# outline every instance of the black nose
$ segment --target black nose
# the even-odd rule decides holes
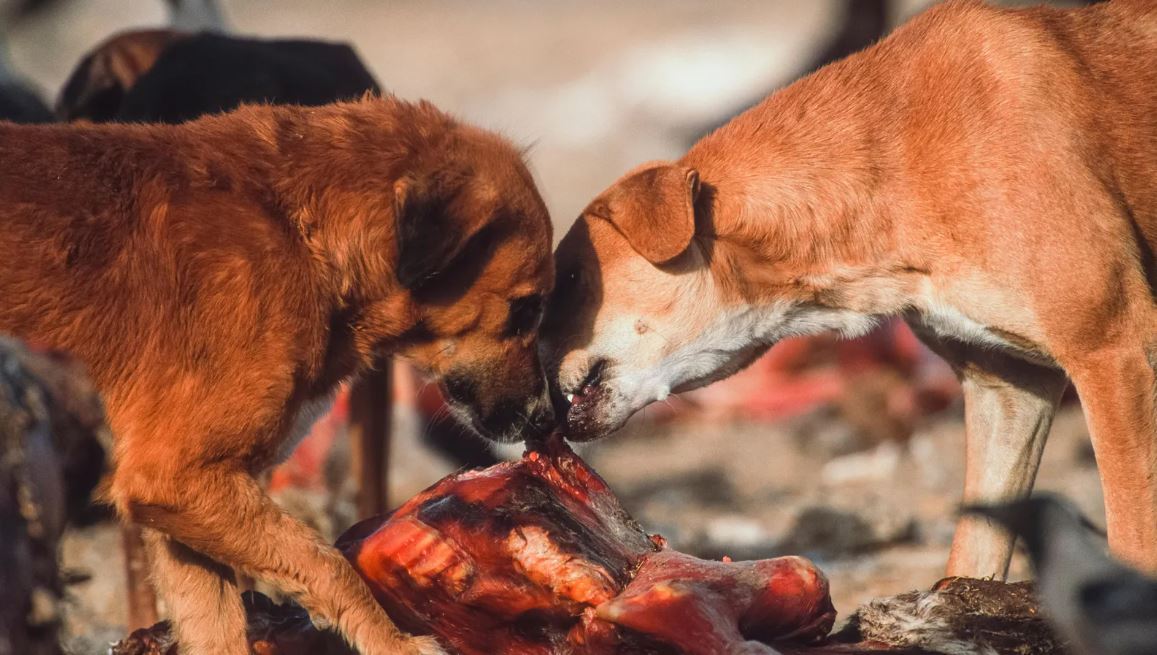
[[[498,403],[481,421],[485,430],[496,437],[530,440],[540,439],[548,435],[555,426],[555,414],[551,407],[541,407],[529,413],[525,412],[526,403],[522,401],[505,400]]]
[[[482,419],[482,424],[491,434],[500,435],[506,433],[517,427],[522,418],[523,403],[510,400],[501,400]]]
[[[556,426],[555,412],[551,406],[544,406],[532,413],[528,421],[528,433],[527,438],[539,438],[547,436]]]

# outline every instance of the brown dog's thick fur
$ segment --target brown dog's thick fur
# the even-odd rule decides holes
[[[783,337],[831,329],[862,334],[881,316],[902,315],[955,366],[963,381],[967,408],[966,499],[974,503],[1022,496],[1030,491],[1053,412],[1069,376],[1082,396],[1104,485],[1110,544],[1121,557],[1157,571],[1157,263],[1157,1],[1118,0],[1078,10],[993,8],[975,1],[939,4],[876,45],[792,84],[700,141],[679,162],[648,164],[628,174],[594,201],[558,247],[555,307],[544,330],[562,392],[574,398],[567,417],[573,434],[594,438],[615,429],[634,411],[670,392],[709,383],[737,371]],[[949,565],[950,575],[1004,576],[1013,540],[989,524],[968,519],[957,532]]]
[[[264,580],[299,599],[317,620],[334,626],[363,653],[438,652],[434,643],[400,635],[340,554],[269,501],[253,477],[287,452],[337,386],[382,353],[400,353],[444,380],[478,430],[497,438],[542,432],[554,423],[536,345],[537,314],[553,280],[549,217],[518,151],[493,134],[456,122],[430,106],[386,98],[314,108],[252,107],[178,126],[84,126],[21,127],[0,123],[0,330],[71,352],[85,362],[102,392],[116,439],[115,470],[108,490],[123,516],[146,526],[155,579],[178,626],[183,653],[246,653],[243,613],[232,570]]]

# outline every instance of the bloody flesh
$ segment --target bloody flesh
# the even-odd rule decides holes
[[[813,641],[825,637],[835,617],[824,575],[804,558],[788,557],[752,562],[708,562],[667,549],[661,538],[648,535],[623,509],[606,484],[560,441],[554,441],[516,461],[449,476],[401,506],[391,515],[358,524],[338,542],[393,619],[409,631],[437,635],[446,645],[466,655],[500,653],[602,655],[642,652],[699,654],[754,651],[744,647],[784,640]]]

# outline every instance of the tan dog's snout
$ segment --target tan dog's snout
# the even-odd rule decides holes
[[[605,431],[600,411],[608,401],[609,389],[603,384],[604,377],[609,375],[612,364],[610,360],[593,356],[585,351],[578,350],[569,352],[563,359],[557,371],[558,395],[562,400],[562,415],[567,425],[567,437],[574,441],[585,441],[601,437]]]
[[[574,440],[592,440],[620,428],[634,412],[651,402],[665,399],[674,388],[691,377],[700,377],[700,370],[687,371],[696,363],[697,351],[688,352],[682,345],[695,340],[709,317],[718,314],[714,287],[704,282],[706,275],[692,246],[695,230],[695,203],[702,189],[696,169],[660,162],[653,162],[634,170],[594,200],[561,241],[555,253],[557,278],[542,336],[558,392],[564,401],[567,438]]]

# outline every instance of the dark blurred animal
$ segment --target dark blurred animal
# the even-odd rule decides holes
[[[1068,640],[1074,655],[1151,655],[1157,652],[1157,579],[1146,576],[1108,556],[1103,535],[1068,501],[1053,494],[1039,494],[1030,498],[1003,504],[965,507],[964,512],[993,520],[1024,541],[1037,575],[1038,593],[1047,616],[1058,632]]]
[[[100,399],[79,365],[57,353],[36,351],[8,338],[0,338],[0,653],[27,655],[54,655],[61,652],[57,639],[63,583],[58,564],[58,545],[66,523],[78,516],[103,472],[108,435]]]
[[[1157,266],[1157,193],[1157,2],[1121,0],[1068,11],[1046,7],[1011,9],[958,0],[935,5],[875,45],[805,77],[708,135],[677,161],[646,163],[627,173],[590,203],[556,249],[558,280],[543,334],[569,436],[589,440],[609,434],[649,403],[732,376],[784,338],[830,331],[849,337],[864,335],[886,317],[904,318],[962,377],[966,409],[965,498],[972,501],[1019,498],[1030,492],[1057,403],[1071,380],[1081,397],[1104,485],[1109,539],[1116,555],[1147,569],[1157,570]],[[1004,578],[1013,546],[1005,532],[968,517],[959,524],[948,564],[948,574]]]
[[[55,117],[37,93],[23,81],[12,77],[6,77],[0,62],[0,120],[31,124],[52,122]]]
[[[396,629],[340,554],[270,501],[255,477],[286,455],[332,398],[335,388],[383,355],[401,354],[442,382],[456,412],[481,433],[506,441],[544,434],[555,425],[537,347],[537,327],[553,278],[550,218],[518,149],[499,136],[454,120],[432,106],[385,97],[316,107],[253,106],[183,124],[19,126],[0,123],[0,161],[17,163],[0,169],[0,329],[68,351],[86,364],[105,400],[117,446],[109,494],[123,516],[145,527],[154,577],[189,655],[244,653],[244,620],[234,570],[267,582],[298,599],[316,619],[334,626],[364,654],[437,652],[433,641],[410,639]]]
[[[206,33],[190,34],[172,30],[146,30],[124,33],[110,38],[85,57],[66,81],[57,103],[57,113],[65,120],[180,123],[207,114],[225,112],[244,103],[292,104],[314,106],[380,92],[380,87],[349,45],[306,40],[267,40]]]

